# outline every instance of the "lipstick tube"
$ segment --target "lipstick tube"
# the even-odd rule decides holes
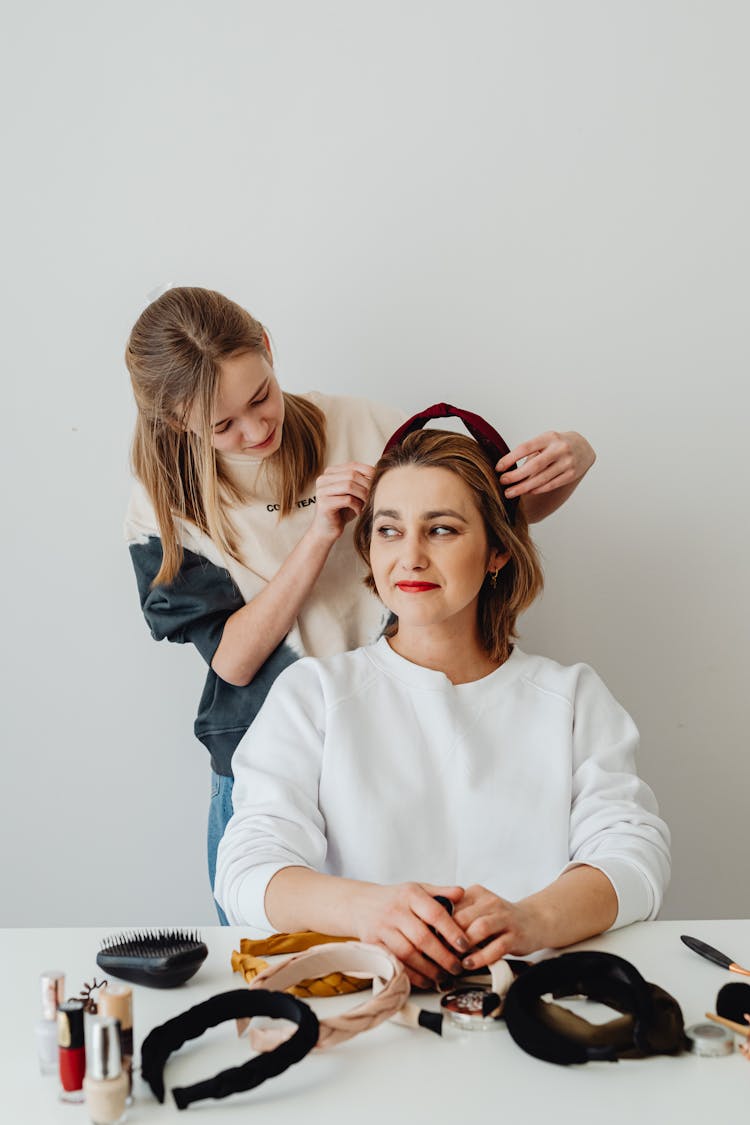
[[[60,1100],[67,1102],[82,1102],[84,1097],[83,1088],[83,1080],[85,1073],[84,1020],[84,1001],[73,999],[60,1004],[57,1010],[58,1044],[59,1054],[59,1068],[61,1085]]]

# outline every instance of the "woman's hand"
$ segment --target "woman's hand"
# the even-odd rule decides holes
[[[340,537],[346,524],[360,514],[368,495],[374,467],[362,463],[350,462],[328,467],[316,481],[316,503],[314,520],[309,533],[316,537],[332,543]]]
[[[581,863],[567,869],[550,884],[516,903],[501,898],[483,886],[471,885],[454,908],[454,920],[465,933],[471,945],[470,951],[463,961],[463,968],[472,970],[490,965],[505,955],[522,956],[545,948],[562,948],[603,932],[615,923],[618,911],[617,895],[610,879],[600,870]]]
[[[501,898],[482,886],[475,885],[468,888],[454,910],[454,921],[465,933],[471,947],[471,952],[463,961],[463,969],[476,969],[490,965],[505,955],[523,956],[544,947],[538,909],[527,901],[514,903]]]
[[[588,441],[579,433],[550,431],[519,445],[502,458],[495,466],[507,498],[549,493],[563,487],[577,484],[595,461],[595,453]],[[514,467],[518,461],[523,461],[519,468]]]
[[[404,964],[411,983],[417,987],[430,988],[442,977],[459,973],[461,969],[460,957],[470,949],[470,942],[467,936],[442,905],[435,901],[434,896],[441,895],[456,904],[465,894],[461,887],[443,887],[417,883],[384,886],[367,883],[354,893],[355,901],[351,902],[351,914],[356,923],[357,937],[363,941],[384,945]]]

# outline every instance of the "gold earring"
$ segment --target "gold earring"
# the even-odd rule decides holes
[[[497,580],[499,572],[499,568],[489,572],[490,582],[493,589],[495,589],[497,584]]]

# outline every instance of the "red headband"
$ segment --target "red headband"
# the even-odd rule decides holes
[[[493,466],[509,452],[509,447],[500,434],[481,416],[446,403],[437,403],[417,413],[401,425],[389,439],[384,448],[383,453],[402,443],[409,434],[423,428],[425,423],[435,418],[456,417],[462,421],[467,429],[491,460]],[[518,498],[507,498],[500,493],[512,524],[518,504]]]

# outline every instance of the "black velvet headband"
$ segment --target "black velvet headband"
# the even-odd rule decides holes
[[[299,1025],[292,1036],[271,1052],[261,1054],[242,1065],[225,1070],[210,1078],[188,1087],[173,1088],[172,1093],[178,1109],[183,1109],[193,1102],[206,1098],[221,1099],[233,1093],[252,1089],[302,1059],[317,1043],[319,1031],[318,1018],[304,1001],[284,993],[258,989],[254,991],[243,988],[222,993],[193,1007],[152,1030],[143,1042],[141,1053],[142,1075],[161,1104],[164,1100],[163,1070],[169,1055],[190,1039],[197,1038],[208,1028],[237,1017],[261,1015],[290,1020]]]
[[[423,428],[426,422],[436,418],[455,417],[460,419],[490,459],[493,466],[509,452],[509,447],[500,434],[481,416],[446,403],[437,403],[420,411],[401,425],[389,439],[383,451],[385,453],[394,447],[402,443],[409,434]],[[503,496],[503,501],[510,521],[512,524],[518,505],[518,497],[508,499]]]
[[[569,953],[532,965],[513,982],[505,999],[503,1015],[513,1040],[528,1053],[538,1058],[563,1065],[598,1060],[616,1061],[620,1058],[632,1058],[655,1054],[675,1054],[687,1049],[682,1012],[676,1000],[658,986],[647,982],[631,963],[612,954],[591,951]],[[541,999],[548,992],[556,998],[582,995],[622,1012],[622,1016],[603,1024],[593,1024],[565,1008]]]

